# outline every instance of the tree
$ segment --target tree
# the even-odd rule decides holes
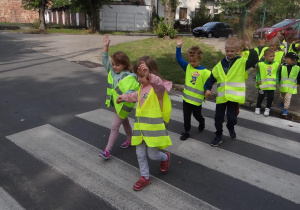
[[[261,15],[265,7],[266,9],[266,22],[270,24],[273,24],[284,19],[294,19],[299,18],[300,14],[300,5],[299,0],[263,0],[261,5],[254,11],[253,19],[257,22],[259,22],[259,18]]]
[[[49,1],[47,0],[22,0],[22,4],[24,9],[31,10],[38,10],[39,14],[39,30],[44,31],[45,31],[46,27],[45,20],[45,15],[44,17],[45,11],[45,10],[49,5]]]
[[[200,1],[199,5],[199,9],[196,12],[193,18],[192,19],[192,28],[193,28],[204,25],[206,23],[211,21],[213,16],[208,13],[205,1]]]
[[[175,18],[175,14],[177,6],[180,4],[179,1],[180,0],[161,0],[161,1],[164,6],[164,18],[167,25],[170,25],[174,23]]]
[[[109,0],[70,0],[71,2],[71,6],[72,10],[85,13],[87,14],[90,21],[90,27],[94,33],[97,29],[101,28],[99,23],[100,19],[99,15],[100,13],[100,8],[105,4],[109,3],[111,1]]]
[[[253,0],[235,0],[233,1],[221,0],[216,4],[219,5],[225,15],[239,14],[244,11]]]

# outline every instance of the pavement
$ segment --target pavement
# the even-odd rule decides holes
[[[17,38],[20,40],[26,41],[34,43],[32,46],[32,50],[41,53],[52,56],[56,56],[84,66],[89,70],[103,74],[107,73],[101,63],[101,58],[100,54],[102,50],[102,43],[103,35],[76,35],[54,34],[26,34],[10,33],[3,31],[0,35]],[[254,81],[255,74],[253,70],[249,70],[249,77],[246,82],[247,89],[246,90],[246,103],[240,107],[247,109],[254,110],[256,103],[258,92],[255,86],[255,79]],[[128,35],[110,35],[111,45],[115,45],[121,43],[150,38],[153,35],[141,34],[132,34]],[[300,122],[300,99],[299,94],[293,95],[290,107],[288,111],[288,115],[287,119]],[[213,46],[224,53],[224,46],[225,38],[201,38],[199,41]],[[280,103],[279,90],[276,90],[273,105],[271,109],[271,115],[281,117],[282,110],[279,107]],[[213,97],[206,100],[215,101],[216,91],[216,86],[215,84],[212,91]],[[174,90],[182,91],[184,85],[174,84]],[[263,109],[266,104],[265,100],[262,105]],[[182,36],[187,34],[179,34]],[[298,86],[298,92],[300,92],[300,90]],[[174,49],[176,44],[174,42]]]

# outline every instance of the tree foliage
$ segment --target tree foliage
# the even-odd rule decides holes
[[[294,19],[300,18],[300,5],[299,0],[263,0],[261,5],[255,10],[253,15],[252,16],[252,17],[255,22],[261,22],[262,17],[263,13],[265,7],[266,9],[266,21],[267,25],[271,25],[278,22],[278,21],[282,21],[284,19]]]
[[[102,8],[102,6],[109,3],[111,1],[109,0],[70,0],[71,4],[71,7],[73,11],[82,12],[87,14],[89,18],[90,22],[90,29],[91,27],[92,31],[96,31],[98,29],[99,29],[100,24],[99,23],[100,19],[99,16],[100,8]]]
[[[235,0],[233,1],[221,0],[216,4],[222,9],[224,14],[226,15],[239,14],[246,9],[251,2],[251,0]]]
[[[31,10],[37,10],[39,13],[39,30],[44,31],[46,28],[45,20],[44,13],[45,15],[45,10],[50,4],[49,0],[22,0],[22,4],[24,9]]]
[[[197,10],[193,18],[192,19],[192,23],[191,27],[193,28],[204,25],[206,23],[212,21],[213,17],[207,12],[207,8],[205,3],[204,1],[200,1],[199,8],[199,10]]]

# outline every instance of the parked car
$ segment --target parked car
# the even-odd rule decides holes
[[[266,41],[269,41],[276,36],[276,35],[279,31],[283,32],[284,36],[287,37],[293,32],[293,36],[297,34],[298,26],[300,30],[300,19],[285,19],[285,20],[272,26],[272,27],[261,28],[255,31],[253,35],[253,38],[258,38],[262,36],[262,37],[266,39]]]
[[[233,30],[228,23],[222,22],[208,22],[201,27],[197,27],[193,29],[193,35],[196,37],[207,37],[209,38],[214,37],[218,38],[219,37],[231,37],[233,34]]]

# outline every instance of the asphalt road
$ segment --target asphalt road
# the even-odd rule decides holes
[[[173,108],[169,131],[174,145],[166,149],[171,152],[171,168],[167,175],[159,175],[159,163],[150,161],[152,184],[140,192],[133,192],[132,187],[139,175],[134,147],[124,150],[118,147],[125,138],[123,130],[112,152],[113,157],[105,162],[97,155],[106,145],[114,110],[105,108],[104,100],[106,92],[106,74],[102,67],[88,68],[59,56],[53,56],[32,49],[41,48],[41,43],[35,40],[36,35],[8,35],[1,33],[0,38],[0,163],[0,209],[299,209],[300,199],[300,170],[298,166],[300,161],[300,124],[272,117],[254,116],[254,113],[242,110],[239,116],[236,140],[231,140],[225,128],[223,142],[218,149],[209,145],[214,135],[214,103],[208,102],[204,105],[203,112],[206,119],[206,129],[201,134],[197,130],[197,124],[194,120],[190,138],[184,142],[178,140],[182,129],[182,105],[180,92],[173,91],[171,95]],[[86,53],[84,51],[66,52],[65,56],[73,57],[78,61],[75,54]],[[48,40],[56,39],[49,35]],[[101,47],[95,47],[95,52]],[[134,118],[133,112],[129,117]]]

